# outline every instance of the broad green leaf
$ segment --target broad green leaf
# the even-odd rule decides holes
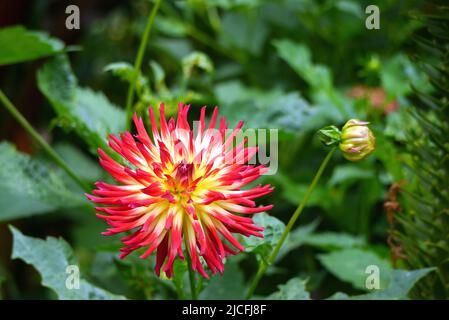
[[[328,89],[332,88],[332,76],[330,70],[325,66],[313,63],[310,50],[306,45],[295,43],[286,39],[281,40],[275,40],[274,43],[280,57],[286,61],[310,86],[316,89]]]
[[[49,237],[45,240],[29,237],[24,235],[14,227],[10,226],[10,229],[13,235],[13,242],[12,259],[16,258],[20,259],[36,268],[42,278],[42,285],[53,290],[61,300],[94,300],[124,299],[124,297],[110,293],[88,282],[82,277],[82,273],[80,273],[79,289],[74,288],[68,289],[71,287],[66,285],[69,276],[75,274],[71,271],[67,272],[67,266],[77,266],[77,262],[74,256],[69,244],[61,238],[59,239],[53,237]]]
[[[278,129],[291,135],[296,135],[310,130],[314,130],[326,124],[332,117],[328,109],[324,109],[318,106],[312,106],[297,92],[285,93],[277,89],[269,90],[263,90],[247,87],[239,82],[232,81],[219,84],[215,88],[215,92],[222,107],[220,111],[229,119],[230,123],[236,125],[240,119],[245,119],[245,128],[255,128]]]
[[[386,90],[389,97],[398,97],[407,95],[412,92],[412,86],[419,88],[421,92],[428,92],[431,88],[428,78],[422,70],[412,63],[408,57],[403,54],[396,54],[381,65],[380,75],[382,86]]]
[[[239,259],[240,261],[240,256],[235,256],[227,258],[225,270],[222,276],[219,275],[212,277],[205,289],[201,293],[199,296],[199,299],[208,300],[236,300],[243,299],[246,290],[244,283],[244,277],[242,272],[238,264]]]
[[[269,181],[278,188],[282,191],[283,198],[292,204],[297,205],[304,197],[308,188],[308,184],[304,183],[298,183],[289,176],[282,171],[278,171],[277,175],[270,176]],[[331,208],[333,203],[332,198],[329,194],[329,190],[319,184],[314,190],[312,194],[306,204],[307,207],[319,206],[325,209]]]
[[[332,175],[328,183],[329,186],[335,186],[339,184],[344,183],[355,181],[362,179],[367,179],[375,177],[372,168],[364,168],[361,166],[355,166],[351,164],[347,164],[343,165],[338,165],[333,171]]]
[[[316,220],[304,226],[298,227],[290,231],[289,235],[283,245],[277,257],[277,260],[281,260],[284,255],[293,250],[303,245],[305,240],[315,231],[318,226],[319,222],[320,221]]]
[[[268,29],[265,22],[261,19],[250,19],[247,14],[236,12],[228,12],[223,15],[221,33],[219,37],[219,42],[224,46],[230,50],[243,50],[254,55],[260,55],[265,41],[268,34]]]
[[[63,208],[70,208],[81,206],[85,201],[80,195],[69,190],[64,181],[63,177],[58,172],[54,170],[44,161],[31,158],[31,157],[16,150],[14,146],[3,141],[0,145],[0,221],[22,218],[37,214],[41,214]]]
[[[306,225],[297,227],[290,232],[289,237],[283,246],[277,258],[281,259],[284,255],[293,250],[304,245],[307,245],[328,251],[339,250],[347,248],[362,247],[366,245],[365,241],[361,238],[356,236],[341,232],[316,232],[319,221],[317,220]]]
[[[264,227],[265,229],[263,233],[264,238],[259,238],[254,236],[246,237],[244,239],[244,247],[247,252],[254,252],[260,258],[266,261],[272,250],[278,242],[285,228],[285,224],[281,221],[275,217],[271,216],[264,212],[262,212],[255,215],[253,219],[255,224],[258,226]]]
[[[353,300],[400,300],[408,298],[408,294],[415,284],[422,278],[430,272],[434,270],[434,268],[426,268],[411,271],[403,270],[390,270],[389,279],[387,286],[384,290],[379,290],[373,289],[373,292],[366,294],[354,296],[349,296],[343,293],[336,293],[328,299]]]
[[[94,181],[99,179],[104,173],[98,162],[90,158],[79,149],[71,144],[67,143],[59,143],[53,146],[55,150],[61,157],[80,177],[89,181]]]
[[[366,280],[369,275],[366,268],[373,265],[379,267],[380,277],[380,287],[385,289],[388,282],[388,278],[391,270],[389,263],[372,252],[354,248],[349,248],[342,250],[318,255],[318,258],[325,268],[342,281],[350,282],[355,288],[366,290]]]
[[[274,300],[310,300],[310,294],[306,290],[307,280],[302,279],[298,278],[291,278],[286,284],[278,286],[279,290],[276,292],[268,296],[267,299]]]
[[[13,26],[0,29],[0,66],[4,65],[17,63],[36,59],[56,54],[62,52],[64,48],[64,44],[60,40],[50,37],[46,33],[26,30],[23,26]]]
[[[38,85],[40,90],[47,98],[50,102],[58,116],[59,123],[65,128],[69,130],[74,130],[90,147],[92,152],[95,154],[98,147],[105,148],[108,134],[116,134],[124,130],[125,118],[124,111],[112,104],[102,93],[92,91],[91,89],[78,87],[77,81],[72,71],[68,60],[66,56],[58,56],[47,63],[38,73]]]
[[[319,233],[313,233],[307,236],[303,240],[304,245],[308,245],[326,250],[333,250],[340,249],[357,247],[361,247],[366,244],[363,238],[351,235],[346,233],[340,232],[323,232]]]

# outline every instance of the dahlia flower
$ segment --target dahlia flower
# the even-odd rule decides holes
[[[189,106],[180,104],[176,122],[172,117],[167,123],[164,112],[164,104],[160,105],[160,132],[157,127],[153,109],[149,108],[152,133],[152,140],[148,135],[142,120],[135,115],[133,119],[137,130],[136,136],[126,132],[120,136],[110,135],[109,146],[125,160],[126,164],[119,164],[99,148],[100,164],[119,184],[113,185],[98,181],[92,195],[86,195],[89,199],[104,206],[96,207],[98,217],[105,220],[110,227],[103,235],[127,233],[122,239],[121,258],[140,248],[146,248],[140,258],[146,258],[156,251],[155,273],[159,276],[161,269],[170,278],[173,274],[173,264],[176,257],[184,260],[185,254],[190,255],[192,269],[199,272],[203,277],[210,277],[203,266],[202,259],[213,274],[224,272],[223,258],[245,249],[232,234],[261,237],[263,228],[254,224],[250,215],[271,209],[272,205],[257,207],[253,199],[271,193],[271,185],[259,186],[246,190],[240,189],[268,170],[264,165],[248,165],[248,161],[257,151],[257,147],[245,147],[246,139],[234,146],[237,135],[243,126],[243,121],[226,136],[227,130],[226,119],[222,117],[217,130],[215,128],[219,109],[215,107],[207,129],[205,121],[205,106],[201,110],[197,133],[191,129],[187,119]]]

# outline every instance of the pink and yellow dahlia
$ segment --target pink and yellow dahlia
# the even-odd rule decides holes
[[[90,200],[104,205],[96,208],[98,216],[111,226],[103,235],[111,235],[124,232],[130,233],[122,238],[121,258],[142,247],[147,249],[140,257],[144,259],[157,250],[155,272],[159,276],[161,268],[169,278],[173,275],[173,262],[178,255],[183,260],[186,252],[190,257],[193,270],[208,278],[200,257],[204,259],[212,274],[224,272],[223,258],[244,248],[231,233],[261,237],[263,228],[255,225],[251,217],[245,216],[271,209],[272,205],[257,207],[253,199],[271,193],[271,185],[260,186],[246,190],[240,189],[267,171],[267,167],[246,164],[257,151],[257,147],[245,147],[246,139],[234,146],[237,135],[243,126],[243,121],[226,136],[227,131],[226,118],[221,118],[218,129],[215,129],[219,109],[215,108],[208,126],[205,122],[205,106],[201,110],[196,136],[187,121],[189,106],[179,105],[177,121],[171,118],[167,123],[164,112],[164,104],[160,105],[160,132],[157,127],[153,109],[149,108],[152,131],[152,140],[148,134],[141,119],[134,115],[137,133],[134,137],[129,131],[119,136],[110,135],[109,146],[127,161],[125,165],[115,161],[99,148],[100,164],[120,185],[113,185],[98,181],[92,195],[86,195]]]

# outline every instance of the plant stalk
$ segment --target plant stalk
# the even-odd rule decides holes
[[[86,192],[90,192],[91,190],[90,186],[81,180],[55,151],[42,137],[31,125],[23,116],[7,97],[0,88],[0,100],[5,107],[12,116],[39,145],[56,164],[62,169]]]
[[[192,300],[196,300],[198,299],[197,294],[195,278],[195,274],[193,269],[192,268],[192,264],[190,256],[187,254],[186,253],[187,265],[188,263],[189,280],[190,284],[191,296]]]
[[[287,236],[291,230],[296,221],[302,212],[306,204],[318,182],[328,163],[337,149],[334,146],[329,152],[322,162],[311,183],[308,188],[304,197],[291,217],[280,238],[277,244],[271,253],[266,262],[261,259],[259,264],[259,268],[255,276],[247,293],[246,299],[251,299],[258,284],[261,279],[265,273],[268,266],[272,264],[277,256]]]
[[[148,17],[146,25],[135,60],[134,67],[136,78],[131,81],[128,89],[126,105],[126,130],[129,130],[130,128],[131,119],[133,114],[133,105],[135,86],[138,72],[140,72],[141,67],[145,50],[147,46],[149,38],[155,17],[160,5],[161,0],[156,0],[156,1]]]

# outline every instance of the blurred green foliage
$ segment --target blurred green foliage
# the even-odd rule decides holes
[[[95,160],[97,147],[107,148],[106,139],[109,134],[121,132],[126,128],[124,111],[127,83],[135,84],[137,97],[133,109],[146,118],[147,106],[166,102],[168,115],[174,115],[178,101],[192,104],[194,119],[201,105],[218,105],[231,124],[244,119],[246,128],[279,128],[279,168],[275,175],[262,177],[258,182],[273,184],[277,190],[262,201],[275,204],[272,212],[255,215],[255,222],[266,227],[264,240],[253,238],[243,239],[248,253],[227,259],[224,276],[199,281],[200,299],[241,299],[260,259],[265,259],[279,238],[286,222],[303,196],[325,152],[314,132],[326,125],[342,126],[350,117],[368,120],[377,138],[377,151],[364,162],[349,164],[339,155],[334,158],[307,205],[306,209],[256,293],[257,297],[273,299],[293,299],[326,298],[405,299],[416,282],[433,271],[432,264],[409,264],[404,256],[395,254],[400,244],[387,243],[390,228],[394,228],[384,211],[384,202],[391,201],[389,187],[412,178],[413,159],[407,152],[408,132],[419,125],[409,112],[413,103],[413,87],[426,94],[433,90],[426,75],[408,56],[405,47],[422,22],[409,16],[409,10],[420,8],[422,1],[376,1],[381,11],[381,30],[365,29],[365,8],[370,1],[330,0],[213,0],[162,1],[141,71],[133,68],[134,55],[152,4],[148,1],[140,0],[121,4],[93,21],[78,44],[83,50],[60,54],[64,47],[58,40],[18,27],[0,29],[0,47],[27,48],[28,55],[0,50],[0,64],[11,64],[52,55],[37,71],[37,87],[45,97],[46,127],[54,139],[53,146],[80,177],[88,183],[107,179]],[[29,157],[4,141],[0,146],[0,221],[14,224],[27,234],[42,236],[49,233],[62,236],[68,240],[49,238],[45,241],[26,236],[13,227],[13,256],[33,265],[40,273],[43,285],[55,291],[50,293],[42,289],[30,270],[16,271],[24,266],[8,260],[9,269],[1,266],[0,289],[7,298],[42,297],[109,299],[113,298],[182,299],[190,297],[186,264],[180,261],[175,262],[175,279],[157,278],[152,272],[153,256],[143,262],[134,255],[118,261],[119,240],[115,237],[105,239],[100,234],[104,226],[83,199],[81,191],[42,155]],[[73,261],[75,255],[88,291],[71,296],[54,275],[65,277],[65,267]],[[370,293],[365,285],[366,267],[374,264],[380,268],[382,290]],[[405,271],[406,265],[421,270]],[[15,85],[7,84],[13,94]]]

